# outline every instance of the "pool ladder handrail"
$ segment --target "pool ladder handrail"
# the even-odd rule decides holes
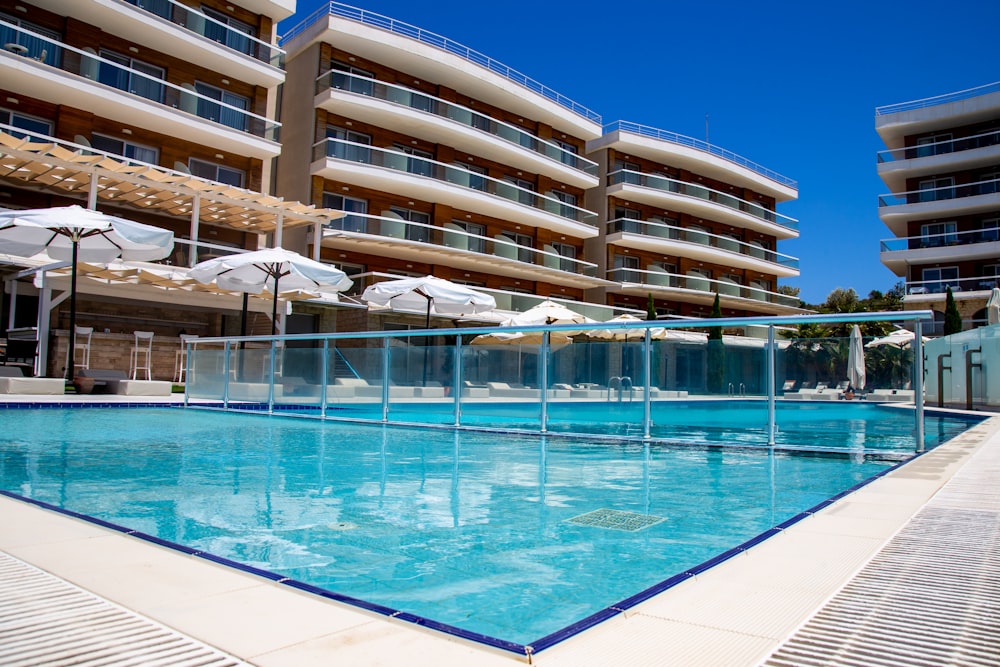
[[[739,397],[745,397],[746,393],[746,385],[742,381],[739,385]],[[728,385],[728,393],[729,397],[735,397],[735,388],[734,383],[730,382]]]
[[[608,380],[607,399],[609,402],[612,396],[612,392],[617,390],[619,403],[623,400],[624,393],[627,389],[630,403],[633,399],[633,393],[634,387],[630,376],[613,376]]]

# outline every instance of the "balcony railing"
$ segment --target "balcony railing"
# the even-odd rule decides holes
[[[650,137],[655,139],[688,147],[711,154],[750,170],[776,182],[794,189],[799,188],[796,181],[764,167],[732,152],[704,141],[675,133],[631,122],[618,121],[604,126],[603,130],[605,134],[615,131],[620,131]]]
[[[609,174],[609,185],[622,184],[631,184],[709,201],[744,213],[791,230],[798,231],[798,221],[765,208],[756,203],[747,201],[703,186],[652,174],[646,174],[629,170],[618,170]]]
[[[236,29],[195,9],[174,0],[123,0],[127,3],[160,17],[229,48],[276,67],[283,67],[284,50],[245,32]]]
[[[977,135],[896,149],[881,151],[877,154],[878,163],[884,163],[961,152],[1000,144],[1000,130]]]
[[[324,226],[328,229],[398,239],[427,244],[436,247],[445,247],[499,257],[590,277],[596,276],[596,264],[561,255],[551,250],[540,250],[521,245],[500,235],[492,238],[467,232],[458,226],[450,223],[443,226],[438,226],[410,221],[397,217],[383,216],[355,213],[349,213],[342,218],[332,220]]]
[[[573,221],[595,226],[597,214],[507,182],[451,165],[398,151],[339,139],[329,138],[314,144],[313,160],[332,158],[402,171],[418,176],[485,193],[530,207]]]
[[[1000,81],[973,88],[924,99],[884,106],[876,108],[876,116],[882,116],[905,111],[925,108],[968,99],[993,93],[1000,92]]]
[[[906,293],[911,295],[944,294],[950,286],[953,293],[960,292],[988,291],[1000,286],[1000,276],[981,276],[977,277],[955,278],[933,280],[907,281],[905,285]]]
[[[353,74],[337,71],[330,71],[317,78],[317,93],[332,89],[339,89],[398,104],[423,112],[433,114],[476,129],[592,175],[597,175],[597,164],[557,145],[539,138],[517,127],[497,120],[463,106],[408,88]]]
[[[600,124],[601,119],[600,115],[513,69],[480,53],[449,39],[418,27],[373,12],[336,2],[330,2],[328,6],[324,5],[307,17],[283,36],[281,43],[286,44],[313,24],[329,15],[345,18],[392,32],[438,48],[476,64],[556,103],[590,121]]]
[[[881,252],[890,252],[929,248],[935,248],[988,243],[1000,241],[1000,228],[994,227],[983,229],[959,232],[954,232],[888,239],[880,240]]]
[[[190,84],[177,85],[102,57],[91,49],[80,49],[0,20],[0,42],[12,50],[17,44],[23,48],[16,51],[21,56],[93,81],[165,106],[172,107],[235,130],[276,142],[280,123],[200,93]]]
[[[799,259],[776,252],[760,246],[713,234],[706,231],[679,227],[658,222],[623,218],[607,221],[607,233],[632,233],[654,238],[679,241],[712,247],[778,264],[797,270],[799,266]]]
[[[879,208],[883,207],[957,199],[996,193],[1000,192],[1000,178],[957,185],[951,185],[935,188],[930,188],[904,192],[879,195]]]
[[[635,268],[617,268],[607,271],[608,279],[623,284],[636,284],[653,288],[662,287],[708,293],[747,299],[790,307],[796,307],[800,304],[797,298],[755,287],[747,286],[730,281],[713,279],[699,275],[683,275],[665,271],[643,270]]]

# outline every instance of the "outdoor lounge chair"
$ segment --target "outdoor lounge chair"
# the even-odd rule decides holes
[[[64,393],[65,385],[65,380],[58,378],[26,377],[19,366],[0,366],[0,394],[60,395]]]
[[[93,378],[95,391],[103,390],[107,393],[132,396],[170,396],[172,392],[172,383],[168,381],[142,380],[135,380],[129,379],[125,371],[105,369],[81,369],[75,375],[80,378]]]

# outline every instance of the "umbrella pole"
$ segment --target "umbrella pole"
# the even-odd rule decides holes
[[[278,292],[278,285],[280,276],[276,271],[275,275],[274,294],[272,312],[272,330],[271,334],[272,336],[276,335],[276,320],[277,314]]]
[[[70,293],[70,314],[67,363],[66,376],[69,381],[73,382],[75,375],[75,358],[74,358],[76,318],[77,263],[78,257],[78,241],[75,237],[72,243],[71,295]]]

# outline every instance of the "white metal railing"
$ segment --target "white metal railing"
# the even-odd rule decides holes
[[[512,183],[474,172],[461,167],[387,148],[383,148],[340,139],[327,138],[316,143],[313,150],[313,161],[331,158],[402,171],[455,186],[477,191],[518,203],[563,218],[593,226],[597,217],[596,213],[545,195],[540,194]]]
[[[615,131],[620,131],[649,137],[683,146],[690,147],[714,155],[766,177],[780,184],[796,189],[798,188],[797,181],[791,179],[727,150],[698,139],[636,123],[619,120],[604,126],[603,130],[605,134]]]
[[[906,160],[954,153],[992,146],[1000,144],[1000,129],[971,136],[928,143],[881,151],[877,153],[877,160],[879,164],[902,160]]]
[[[95,52],[77,48],[51,38],[0,20],[0,44],[21,44],[22,40],[29,43],[21,57],[80,76],[101,85],[188,113],[234,130],[271,140],[276,140],[280,123],[197,92],[193,86],[174,84],[104,58]],[[73,58],[64,57],[67,53],[75,54]]]
[[[1000,241],[1000,226],[975,230],[948,232],[936,234],[927,234],[918,236],[884,239],[880,241],[881,252],[890,252],[908,250],[988,243]]]
[[[945,294],[949,288],[954,292],[964,292],[987,291],[991,290],[995,287],[1000,287],[1000,276],[975,276],[977,277],[953,278],[941,278],[934,280],[918,280],[906,281],[905,290],[907,295]]]
[[[600,124],[601,119],[600,115],[519,72],[493,59],[452,40],[415,26],[373,12],[336,2],[331,2],[322,6],[287,32],[280,41],[283,45],[289,42],[312,25],[330,15],[336,16],[386,30],[438,48],[476,64],[556,103],[590,121]]]
[[[255,36],[236,29],[194,8],[183,4],[175,0],[124,0],[126,3],[178,25],[229,48],[276,67],[282,67],[285,53],[282,49]]]
[[[910,110],[914,110],[968,99],[993,93],[1000,92],[1000,81],[968,89],[913,101],[883,106],[876,108],[876,117]]]
[[[540,250],[518,244],[499,235],[492,238],[468,232],[457,227],[439,226],[392,217],[358,213],[348,213],[343,217],[329,222],[323,227],[352,235],[357,234],[391,238],[426,244],[435,248],[445,247],[475,253],[500,257],[520,262],[592,277],[596,275],[597,264],[558,254],[549,250]]]
[[[880,195],[878,199],[880,208],[884,207],[958,199],[989,194],[995,194],[1000,192],[1000,179],[992,179],[972,183],[948,185],[934,188],[928,188],[910,191]]]
[[[522,129],[455,103],[409,88],[346,72],[332,70],[318,77],[316,89],[317,94],[333,88],[384,100],[447,119],[471,127],[579,170],[590,175],[596,175],[598,165],[594,162],[553,143],[535,136]]]
[[[760,246],[701,230],[685,228],[654,221],[625,218],[618,218],[607,222],[607,233],[631,233],[640,234],[646,237],[704,245],[782,265],[789,268],[798,269],[800,264],[797,258],[764,248]]]
[[[693,274],[685,275],[666,271],[646,270],[635,268],[615,268],[607,271],[608,279],[623,285],[636,284],[652,288],[665,288],[706,293],[717,293],[723,296],[736,297],[796,308],[799,304],[798,298],[759,288]]]
[[[733,209],[757,218],[794,231],[798,231],[798,221],[765,208],[757,203],[740,199],[732,195],[715,190],[705,186],[656,175],[622,169],[608,174],[609,185],[620,184],[630,184],[712,202],[721,206]]]

